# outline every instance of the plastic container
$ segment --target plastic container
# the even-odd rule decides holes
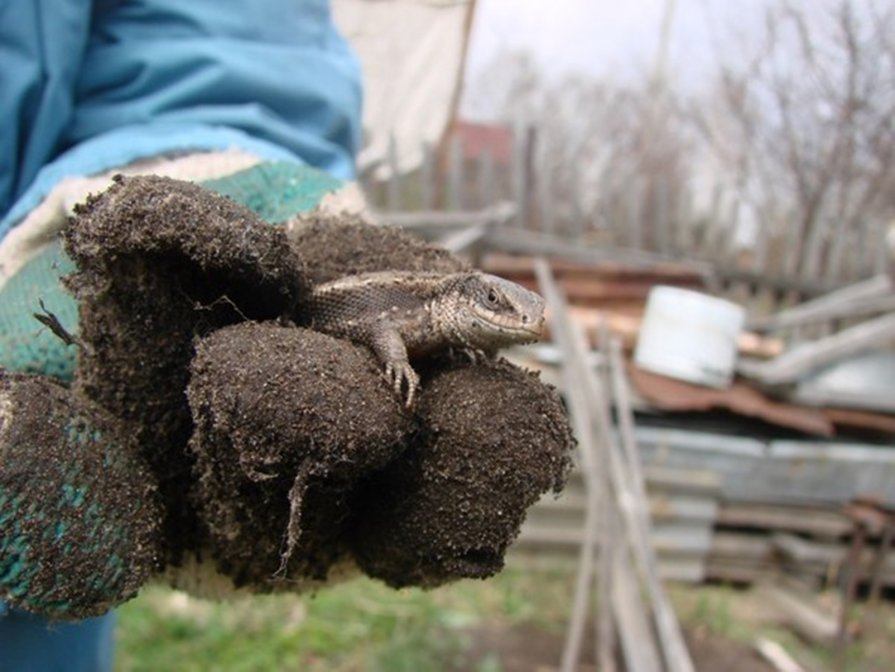
[[[668,286],[656,286],[650,291],[633,361],[639,368],[696,384],[722,389],[731,386],[737,354],[737,341],[745,320],[745,310],[737,304],[695,291]]]

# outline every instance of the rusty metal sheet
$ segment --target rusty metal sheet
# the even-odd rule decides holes
[[[720,390],[694,385],[638,369],[632,364],[628,364],[628,375],[633,387],[643,399],[660,410],[671,411],[706,411],[714,409],[724,409],[743,416],[759,418],[769,423],[820,436],[834,436],[835,428],[833,423],[822,411],[773,400],[743,382],[737,381],[728,389]]]

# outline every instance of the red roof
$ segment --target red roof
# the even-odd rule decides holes
[[[503,126],[483,124],[463,121],[457,121],[454,132],[460,140],[463,155],[466,160],[478,160],[486,151],[490,153],[496,163],[506,165],[510,163],[512,151],[513,135],[511,130]]]

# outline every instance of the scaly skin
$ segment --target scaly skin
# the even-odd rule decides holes
[[[385,374],[399,395],[406,386],[406,405],[412,406],[420,379],[410,364],[411,359],[451,348],[467,352],[472,358],[496,352],[499,348],[539,340],[544,324],[544,301],[540,296],[510,281],[480,272],[436,273],[387,271],[350,276],[317,286],[312,293],[309,306],[309,326],[313,329],[369,347],[384,366]]]

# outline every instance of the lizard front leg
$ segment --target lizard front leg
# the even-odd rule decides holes
[[[386,376],[397,394],[401,397],[405,384],[407,390],[406,407],[410,408],[413,404],[414,398],[419,385],[419,377],[410,364],[406,346],[397,327],[393,322],[385,320],[377,322],[372,332],[370,345],[377,357],[384,366]]]

